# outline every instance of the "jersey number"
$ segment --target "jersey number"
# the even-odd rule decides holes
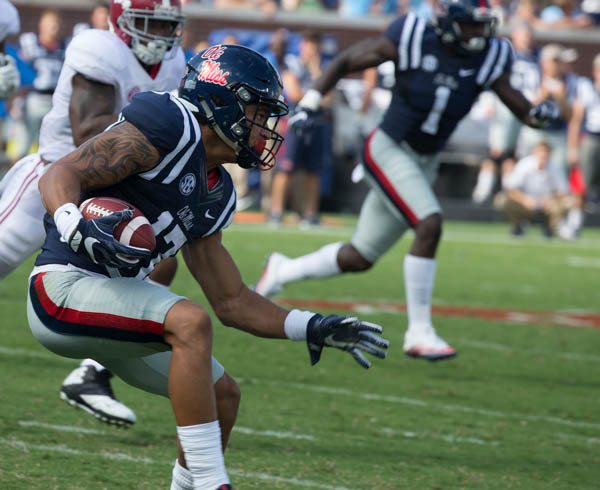
[[[448,86],[438,86],[435,92],[435,100],[431,109],[426,119],[422,124],[420,128],[422,132],[432,135],[436,134],[438,130],[441,117],[447,106],[451,90]]]
[[[171,231],[165,234],[163,238],[167,245],[172,243],[172,246],[165,252],[161,255],[166,256],[174,255],[186,242],[186,237],[178,224],[176,224]],[[152,223],[152,227],[156,237],[157,236],[170,226],[174,219],[169,211],[165,211],[160,214],[156,222]]]

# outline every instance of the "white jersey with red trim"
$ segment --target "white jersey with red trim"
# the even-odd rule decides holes
[[[162,62],[156,75],[152,77],[148,74],[127,45],[120,38],[108,31],[92,29],[82,32],[73,38],[67,50],[65,60],[52,101],[52,109],[44,118],[40,133],[39,153],[47,161],[52,162],[71,152],[76,148],[72,135],[69,114],[69,107],[72,91],[72,78],[77,72],[88,79],[115,86],[115,103],[114,112],[117,113],[128,104],[136,93],[147,91],[169,91],[177,88],[185,68],[185,57],[180,47],[176,47]]]

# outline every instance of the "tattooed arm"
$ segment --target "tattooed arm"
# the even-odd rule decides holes
[[[131,175],[146,171],[154,167],[159,159],[159,152],[135,126],[125,121],[89,140],[71,153],[52,164],[40,180],[39,185],[43,203],[48,212],[53,216],[57,209],[66,203],[79,204],[81,191],[101,188],[116,184]]]

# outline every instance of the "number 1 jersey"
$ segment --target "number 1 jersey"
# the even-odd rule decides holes
[[[444,48],[434,27],[411,13],[392,22],[385,34],[398,48],[398,63],[396,67],[396,82],[392,92],[392,100],[379,127],[397,142],[406,141],[415,151],[425,154],[432,154],[441,150],[461,119],[468,113],[481,92],[491,86],[502,74],[510,72],[513,55],[509,40],[492,38],[482,52],[466,57],[453,56]]]

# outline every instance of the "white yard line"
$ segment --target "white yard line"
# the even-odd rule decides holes
[[[35,358],[58,361],[68,363],[75,365],[79,360],[73,359],[65,358],[44,350],[40,351],[32,350],[33,349],[13,348],[4,346],[0,346],[0,354]]]
[[[414,432],[397,430],[390,428],[383,428],[379,432],[389,435],[397,435],[408,438],[431,440],[439,440],[454,443],[468,443],[482,445],[487,445],[496,446],[500,444],[498,441],[488,441],[483,439],[470,437],[461,437],[449,435],[442,435],[427,433],[429,434],[419,434]]]
[[[71,432],[87,434],[102,435],[106,435],[107,432],[100,430],[81,427],[76,426],[62,425],[49,424],[41,422],[35,421],[19,421],[18,424],[22,427],[37,427],[56,431],[61,432]],[[111,436],[118,432],[115,431],[111,431]]]
[[[270,430],[257,430],[246,427],[240,426],[234,426],[233,431],[241,433],[248,435],[268,437],[272,437],[280,439],[286,439],[305,440],[314,441],[318,440],[313,436],[304,434],[297,434],[290,432],[285,432]]]
[[[588,422],[549,416],[537,415],[532,415],[514,412],[506,412],[502,411],[485,409],[463,405],[432,403],[422,400],[390,395],[382,395],[371,393],[363,393],[341,388],[300,383],[294,383],[272,380],[235,378],[240,383],[249,382],[253,384],[265,384],[293,389],[350,397],[367,400],[382,401],[392,403],[425,407],[433,409],[448,411],[468,413],[475,413],[500,418],[514,418],[528,420],[538,422],[544,422],[574,427],[600,429],[600,423],[592,422]]]
[[[318,439],[313,436],[304,434],[297,434],[290,432],[286,432],[270,430],[256,430],[248,427],[240,426],[234,426],[233,431],[248,435],[266,437],[271,437],[279,439],[289,439],[315,441]],[[17,423],[22,427],[36,427],[61,432],[70,432],[100,435],[105,435],[109,434],[105,431],[69,425],[62,425],[50,424],[32,420],[20,421]],[[109,435],[119,434],[115,431],[111,431]]]
[[[557,436],[561,438],[575,440],[588,443],[589,444],[600,444],[600,438],[592,437],[587,437],[578,435],[562,433],[558,433]]]
[[[493,350],[501,352],[533,354],[547,356],[551,356],[565,360],[594,362],[600,362],[600,355],[587,354],[571,352],[562,352],[558,353],[537,349],[525,349],[515,348],[514,346],[484,341],[480,341],[463,339],[459,339],[456,343],[458,345],[463,345],[472,348],[487,350]]]
[[[32,444],[19,440],[9,439],[0,437],[0,445],[27,452],[35,450],[39,451],[54,452],[79,456],[99,457],[112,460],[127,461],[136,463],[151,464],[159,464],[172,465],[165,461],[141,457],[136,457],[123,453],[92,452],[76,449],[61,445]],[[265,473],[255,473],[232,469],[227,469],[228,475],[243,478],[265,481],[270,481],[309,488],[317,488],[327,490],[360,490],[356,488],[352,489],[346,487],[326,484],[314,481],[295,478],[290,478],[282,477]]]
[[[0,444],[27,452],[34,450],[53,452],[56,452],[81,456],[94,456],[114,460],[127,461],[136,463],[153,464],[159,462],[150,458],[140,457],[136,457],[123,453],[93,452],[76,449],[61,445],[39,444],[32,444],[17,440],[4,438],[0,438]]]
[[[574,267],[587,268],[600,268],[600,258],[596,257],[566,256],[566,263],[570,266]]]

